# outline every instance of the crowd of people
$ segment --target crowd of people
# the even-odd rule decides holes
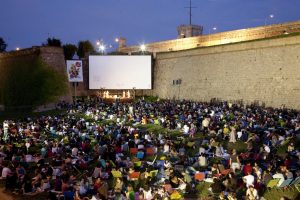
[[[33,119],[7,120],[0,125],[1,146],[0,151],[1,178],[7,190],[21,195],[35,195],[41,193],[47,193],[49,199],[121,199],[139,200],[162,199],[179,199],[199,193],[205,193],[212,198],[233,200],[238,199],[261,199],[271,180],[276,180],[275,187],[279,187],[287,180],[296,180],[300,173],[299,160],[300,113],[294,110],[265,108],[257,106],[246,106],[224,102],[201,103],[188,101],[173,101],[167,100],[151,102],[140,100],[134,103],[119,103],[107,104],[98,99],[87,100],[70,105],[64,105],[67,109],[67,113],[55,116],[44,116]],[[162,127],[155,130],[146,127]]]

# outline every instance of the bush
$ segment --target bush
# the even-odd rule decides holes
[[[34,61],[30,62],[19,61],[15,61],[7,65],[2,68],[3,73],[3,77],[1,77],[3,86],[0,89],[1,94],[3,103],[8,110],[32,110],[36,107],[57,100],[60,95],[64,94],[67,88],[65,75],[56,71],[39,60],[35,59]]]

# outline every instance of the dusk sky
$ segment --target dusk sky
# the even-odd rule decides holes
[[[1,0],[0,25],[0,36],[5,40],[8,45],[7,50],[11,50],[17,47],[24,48],[41,45],[49,37],[55,37],[60,39],[64,43],[70,43],[77,44],[79,40],[89,40],[95,44],[98,39],[102,39],[108,45],[114,43],[114,38],[121,36],[127,38],[127,45],[139,44],[171,39],[177,38],[177,26],[181,24],[188,24],[189,20],[189,11],[185,7],[189,6],[189,0]],[[216,32],[259,26],[266,24],[272,24],[300,20],[300,0],[193,0],[192,5],[198,8],[193,9],[193,24],[204,25],[204,33],[213,32],[212,28],[217,27]],[[270,14],[274,14],[274,18],[269,18]]]

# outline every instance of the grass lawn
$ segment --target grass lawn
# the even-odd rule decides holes
[[[3,123],[4,120],[18,120],[23,119],[28,117],[33,118],[37,118],[43,116],[53,116],[62,115],[66,114],[66,110],[61,110],[53,109],[55,110],[51,110],[42,112],[9,112],[3,111],[5,112],[0,112],[0,123]]]
[[[280,189],[274,188],[270,190],[267,190],[263,195],[264,198],[268,200],[280,200],[280,197],[285,197],[289,199],[294,200],[300,199],[300,194],[295,187],[290,187],[286,189]]]

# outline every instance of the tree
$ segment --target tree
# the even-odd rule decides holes
[[[90,41],[86,40],[87,41],[79,41],[78,45],[77,56],[78,54],[79,58],[82,58],[86,56],[86,54],[95,52],[95,51],[94,47]]]
[[[0,53],[3,52],[5,52],[7,45],[4,40],[4,39],[0,37]]]
[[[77,50],[77,46],[72,44],[66,44],[62,46],[64,47],[63,48],[66,61],[67,60],[71,60],[75,54]]]
[[[61,43],[60,39],[59,39],[52,37],[53,38],[49,38],[48,37],[46,46],[50,46],[61,47]]]

